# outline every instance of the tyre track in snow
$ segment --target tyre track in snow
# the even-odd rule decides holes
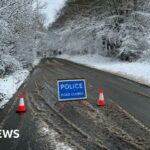
[[[105,141],[106,146],[107,145],[111,145],[109,146],[110,150],[111,148],[115,149],[113,148],[118,144],[116,143],[120,143],[120,147],[126,146],[126,148],[128,144],[131,145],[132,149],[134,149],[134,145],[136,149],[143,149],[139,147],[141,146],[139,145],[140,146],[136,145],[136,144],[135,140],[130,137],[127,133],[120,129],[119,128],[119,127],[114,128],[114,131],[112,130],[113,128],[114,127],[108,124],[109,122],[105,124],[104,125],[101,121],[101,125],[100,123],[99,126],[103,126],[104,128],[104,129],[94,126],[94,125],[93,123],[93,127],[95,131],[95,132],[91,133],[93,132],[90,133],[93,138],[95,137],[99,140],[97,141]],[[95,107],[91,107],[89,108],[89,106],[91,106],[89,102],[87,105],[85,105],[83,102],[83,105],[87,106],[88,106],[88,110],[89,109],[91,109],[95,111],[97,116],[98,109],[93,108]],[[51,88],[49,88],[50,94],[51,92],[54,97],[54,99],[57,99],[57,96],[56,91],[51,91]],[[78,124],[78,127],[81,127],[82,125],[83,124]],[[73,123],[74,121],[74,117],[71,121]],[[100,116],[103,114],[98,113],[100,118]],[[88,126],[88,124],[86,124],[86,129]],[[74,106],[70,104],[71,108],[72,107]],[[93,118],[96,120],[97,120],[97,118]],[[80,117],[79,120],[82,120]],[[82,106],[78,106],[79,108]],[[55,87],[53,88],[54,90],[55,88]],[[130,147],[127,148],[130,149]],[[46,95],[48,94],[43,94]],[[88,118],[87,115],[86,117]],[[89,129],[88,132],[90,129],[89,127]],[[107,134],[102,134],[105,133]],[[52,85],[50,86],[52,87]],[[104,119],[104,116],[103,117]],[[96,134],[93,134],[94,133]],[[109,142],[106,142],[107,141]]]
[[[47,122],[47,124],[50,124],[51,121],[51,125],[53,125],[55,130],[64,135],[66,135],[70,136],[70,135],[72,136],[68,138],[70,139],[70,138],[74,139],[75,141],[75,143],[81,143],[77,145],[77,148],[82,150],[83,149],[107,149],[98,143],[100,143],[100,141],[96,143],[96,141],[94,140],[88,135],[81,130],[75,125],[73,124],[62,115],[55,109],[49,105],[45,99],[38,93],[34,94],[36,95],[30,97],[30,98],[32,97],[32,101],[34,101],[34,104],[33,103],[33,102],[30,104],[34,105],[34,111],[35,109],[34,114],[36,115]],[[41,109],[39,109],[39,102],[43,108]],[[50,117],[49,117],[45,114],[50,113]],[[35,105],[35,97],[37,102]],[[63,126],[63,132],[61,128]],[[78,147],[78,145],[82,145]],[[42,115],[41,113],[42,111]],[[67,134],[66,133],[67,131]]]
[[[105,113],[105,115],[106,115],[111,118],[112,122],[114,119],[118,126],[119,126],[125,130],[130,136],[135,137],[135,143],[139,143],[137,144],[142,145],[141,143],[143,142],[143,144],[147,145],[147,149],[149,146],[149,140],[146,140],[150,137],[149,134],[149,130],[146,129],[148,128],[143,128],[146,126],[142,126],[139,124],[137,124],[137,122],[133,120],[133,118],[125,114],[124,111],[120,110],[120,108],[110,99],[111,104],[107,106],[101,111]],[[78,74],[79,76],[83,76],[87,78],[91,77],[90,78],[90,80],[88,78],[88,82],[90,81],[92,83],[93,81],[93,84],[96,77],[92,78],[92,76],[88,75],[84,69],[85,68],[80,66],[80,67],[75,65],[76,64],[70,64],[70,62],[66,61],[68,62],[65,61],[65,65],[67,63],[67,64],[65,68],[61,68],[68,72],[72,72],[75,76],[76,72],[76,69],[73,71],[71,71],[68,69],[68,67],[69,65],[72,67],[69,67],[70,68],[75,68],[74,66],[75,66],[81,70],[82,71],[82,75],[79,71],[79,69],[78,70]],[[91,104],[95,105],[95,100],[96,100],[98,96],[98,92],[97,94],[96,89],[91,92],[91,88],[89,91],[90,91],[89,101],[91,102]],[[125,126],[123,123],[129,125],[124,128],[122,127]],[[90,98],[90,96],[95,97],[90,100]],[[96,95],[92,93],[95,92],[97,97],[94,96]],[[120,121],[116,120],[118,121],[115,120],[117,119],[122,120]],[[145,136],[144,137],[143,132],[145,132]],[[100,84],[102,82],[101,80]],[[142,135],[142,137],[139,136]],[[62,62],[64,62],[63,60]],[[94,87],[93,85],[92,87]],[[109,116],[108,114],[109,112]],[[116,117],[116,119],[114,118]],[[63,75],[63,72],[62,73]]]
[[[119,135],[115,134],[115,132],[114,133],[112,133],[112,137],[111,138],[109,137],[110,139],[112,138],[112,139],[114,139],[112,143],[114,143],[114,147],[119,141],[117,141],[123,137],[119,136]],[[57,94],[56,94],[56,91],[54,92],[54,91],[51,91],[51,88],[48,90],[51,91],[50,93],[54,96],[54,99],[57,99]],[[132,138],[129,138],[129,139],[124,139],[124,141],[131,144],[132,143],[134,145],[134,142],[130,142],[133,141]],[[110,135],[111,132],[109,129],[107,134]],[[45,77],[43,77],[46,82],[47,80]],[[51,87],[55,84],[51,84]],[[56,89],[56,87],[53,87],[53,89]],[[124,134],[124,138],[126,133],[123,133]],[[93,135],[93,137],[97,135]],[[108,136],[105,134],[106,137]],[[44,95],[47,95],[47,94],[44,94]],[[96,130],[99,131],[99,129]],[[69,71],[67,71],[69,73]],[[114,138],[116,136],[116,138]],[[100,137],[98,137],[100,139]],[[46,86],[45,86],[46,87]],[[106,132],[106,131],[105,131]],[[110,133],[109,132],[110,132]],[[118,139],[118,140],[117,139]],[[123,140],[123,139],[122,140]],[[110,141],[109,141],[110,142]],[[126,144],[125,144],[126,145]],[[136,144],[135,145],[136,145]]]

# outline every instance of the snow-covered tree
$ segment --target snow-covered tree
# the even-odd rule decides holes
[[[39,39],[37,39],[37,34],[38,34],[44,30],[44,17],[40,12],[40,8],[34,7],[36,2],[35,0],[1,0],[0,3],[0,65],[4,67],[1,67],[1,70],[5,70],[6,66],[4,65],[12,62],[9,59],[7,63],[7,58],[12,59],[13,62],[20,62],[20,66],[27,66],[27,65],[32,63],[36,57],[37,49],[37,43]],[[7,65],[11,68],[12,65]],[[3,57],[6,56],[6,59]],[[13,60],[16,59],[16,61]],[[18,64],[15,65],[18,66]]]
[[[54,35],[49,37],[51,43],[50,47],[59,51],[60,47],[64,53],[73,54],[80,54],[93,53],[102,55],[108,57],[113,57],[118,58],[124,61],[135,61],[144,56],[146,52],[149,52],[150,47],[150,43],[148,39],[150,32],[150,0],[92,0],[68,0],[65,7],[61,11],[61,13],[57,20],[49,28],[49,34]],[[52,34],[55,33],[55,35]]]

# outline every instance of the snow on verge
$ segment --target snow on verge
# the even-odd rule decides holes
[[[61,58],[66,59],[71,61],[74,62],[88,66],[101,70],[115,74],[137,82],[142,84],[150,86],[150,76],[149,78],[150,72],[150,63],[146,62],[135,62],[129,63],[125,62],[117,61],[111,58],[108,58],[96,55],[89,55],[77,56],[63,55],[58,58]]]
[[[11,75],[4,78],[5,79],[0,79],[0,91],[1,95],[0,100],[0,109],[5,108],[3,107],[7,104],[5,103],[8,103],[10,99],[13,95],[18,89],[27,77],[29,75],[29,71],[27,70],[19,70],[17,71]]]

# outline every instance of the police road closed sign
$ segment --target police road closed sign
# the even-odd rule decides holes
[[[86,84],[85,79],[77,79],[73,80],[61,80],[57,81],[58,91],[58,100],[60,101],[64,101],[79,100],[83,100],[87,99]]]

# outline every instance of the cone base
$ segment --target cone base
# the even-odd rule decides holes
[[[105,105],[105,101],[103,100],[99,100],[97,105],[100,106],[104,106]]]
[[[16,110],[17,113],[26,112],[26,110],[25,106],[19,106],[17,112]]]

